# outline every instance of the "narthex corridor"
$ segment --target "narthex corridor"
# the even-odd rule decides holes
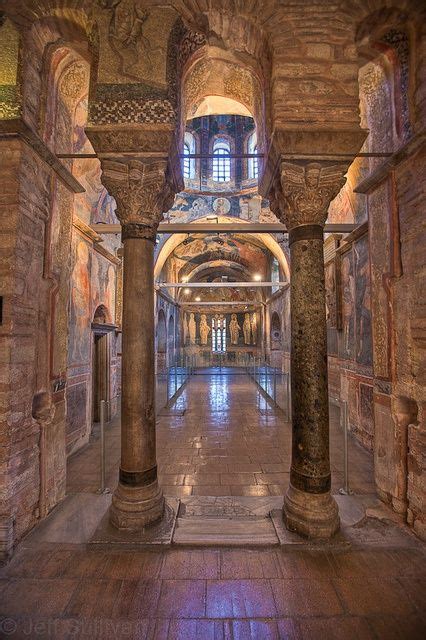
[[[426,6],[413,0],[0,0],[0,637],[174,640],[180,639],[409,640],[425,637],[425,425],[426,405],[425,214]]]

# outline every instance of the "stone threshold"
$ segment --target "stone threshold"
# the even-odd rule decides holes
[[[335,495],[341,517],[341,531],[330,540],[309,540],[287,530],[284,524],[282,513],[283,496],[261,497],[205,496],[177,499],[167,498],[166,514],[161,523],[136,533],[118,531],[110,525],[107,511],[88,543],[89,548],[109,548],[220,547],[234,547],[253,548],[278,546],[290,549],[317,549],[342,550],[360,545],[407,547],[417,546],[420,542],[399,522],[392,520],[391,512],[374,496],[349,496]]]

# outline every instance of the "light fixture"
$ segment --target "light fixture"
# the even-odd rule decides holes
[[[254,273],[253,280],[258,282],[262,280],[262,275],[257,273],[255,275]]]
[[[188,282],[189,278],[189,276],[185,275],[187,276],[182,276],[181,282],[182,281],[184,283]]]
[[[184,294],[187,295],[191,294],[190,293],[190,289],[189,288],[185,288],[184,290]]]
[[[196,302],[200,302],[201,300],[201,299],[198,295],[195,299]]]

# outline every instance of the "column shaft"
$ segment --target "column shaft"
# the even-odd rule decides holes
[[[327,360],[327,344],[323,244],[323,229],[321,225],[302,225],[290,231],[291,269],[291,326],[292,418],[293,422],[292,445],[292,459],[289,490],[285,498],[284,511],[288,527],[310,537],[330,537],[339,527],[337,505],[330,495],[329,428]]]
[[[113,496],[110,515],[112,523],[121,529],[138,529],[161,518],[164,508],[164,499],[157,480],[155,421],[154,288],[153,272],[154,262],[154,245],[151,239],[127,237],[124,242],[123,306],[122,385],[121,434],[121,460],[118,486]]]

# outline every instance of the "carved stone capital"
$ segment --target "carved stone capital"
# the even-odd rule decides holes
[[[154,239],[158,225],[162,219],[163,213],[171,207],[174,195],[174,191],[169,182],[166,161],[146,161],[136,160],[122,161],[103,159],[101,163],[102,169],[102,182],[110,194],[115,198],[117,206],[116,213],[123,227],[123,239],[131,237]]]
[[[344,175],[347,169],[347,164],[321,164],[312,162],[296,163],[281,161],[278,175],[270,195],[272,211],[284,222],[289,230],[302,225],[317,225],[324,226],[327,218],[328,209],[331,202],[337,195],[346,182]]]

